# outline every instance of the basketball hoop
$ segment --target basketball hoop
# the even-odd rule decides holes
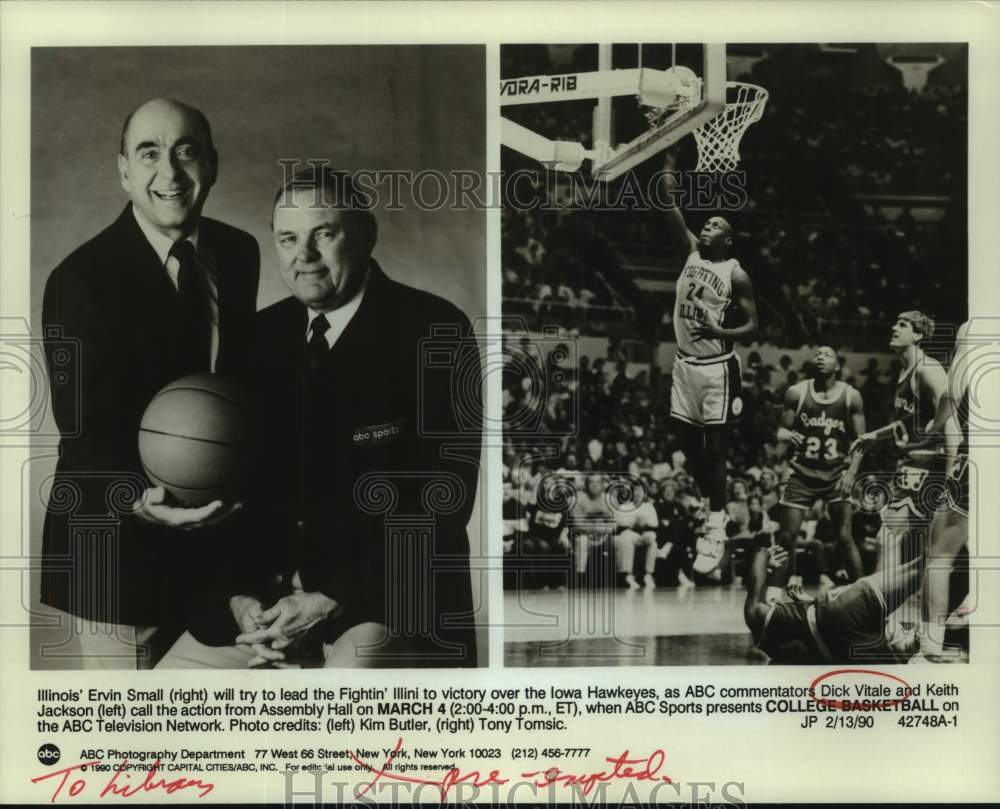
[[[739,145],[743,135],[750,125],[760,120],[768,97],[768,92],[760,86],[741,82],[727,82],[727,102],[722,112],[692,132],[698,145],[699,156],[696,172],[722,172],[735,170],[740,160]]]
[[[598,46],[598,69],[576,73],[513,77],[500,81],[500,106],[544,104],[595,99],[590,142],[555,140],[545,131],[536,131],[506,116],[501,116],[500,139],[503,145],[558,171],[577,172],[585,161],[590,161],[590,175],[600,181],[610,181],[701,127],[730,127],[721,123],[733,117],[733,110],[727,109],[726,46],[720,43],[706,44],[702,47],[700,74],[693,69],[677,63],[676,50],[672,51],[670,68],[662,69],[643,64],[643,48],[638,46],[638,67],[614,68],[611,43],[605,43]],[[612,98],[633,95],[649,126],[643,129],[640,117],[634,126],[629,114],[620,128],[616,127]],[[758,108],[754,117],[742,112],[738,117],[743,119],[736,137],[761,114]],[[761,107],[768,94],[759,88],[754,88],[761,96],[755,103]],[[753,99],[745,98],[734,102],[738,107]]]

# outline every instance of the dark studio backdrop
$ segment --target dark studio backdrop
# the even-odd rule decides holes
[[[220,158],[218,179],[203,213],[255,235],[262,250],[258,310],[289,294],[280,279],[269,227],[272,197],[283,178],[279,159],[326,159],[340,169],[485,172],[484,48],[478,46],[241,46],[237,47],[35,48],[31,59],[31,332],[40,334],[41,303],[46,277],[72,250],[104,229],[119,215],[128,198],[119,183],[116,159],[122,123],[129,111],[151,97],[171,96],[202,110],[209,119]],[[374,256],[392,279],[445,296],[474,320],[486,314],[486,216],[482,210],[420,210],[404,192],[402,210],[376,210],[380,233]],[[55,468],[56,439],[38,439],[30,469],[32,554],[38,554],[45,503],[44,482]],[[487,547],[478,499],[469,530],[473,556]],[[49,631],[35,629],[32,644],[33,668],[51,665],[38,659],[38,646]],[[50,412],[45,414],[40,436],[55,434]],[[479,656],[484,662],[488,641],[480,626]],[[37,581],[32,581],[30,603],[37,610]],[[475,601],[485,603],[486,595],[474,581]],[[426,184],[427,198],[437,196],[436,184]]]

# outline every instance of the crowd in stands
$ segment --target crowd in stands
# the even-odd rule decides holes
[[[502,245],[503,265],[502,293],[505,315],[520,315],[533,325],[556,323],[568,328],[584,327],[595,312],[602,312],[601,321],[628,318],[629,308],[605,277],[600,259],[602,245],[606,249],[606,241],[589,218],[574,216],[562,219],[547,216],[545,212],[505,212],[503,219]]]
[[[564,586],[587,569],[577,563],[597,534],[592,530],[574,533],[572,503],[591,487],[597,491],[642,486],[623,497],[620,508],[606,515],[604,546],[608,552],[625,529],[631,532],[629,560],[646,529],[655,533],[656,550],[644,545],[652,579],[628,581],[629,585],[688,584],[699,580],[691,571],[694,540],[702,519],[700,491],[690,475],[674,424],[669,419],[670,377],[653,366],[630,375],[620,344],[611,341],[605,358],[580,357],[574,366],[567,345],[557,345],[544,352],[532,338],[510,334],[505,339],[506,368],[503,385],[503,407],[506,426],[503,473],[505,541],[511,587],[519,575],[522,587]],[[743,375],[743,410],[740,428],[733,432],[728,462],[730,479],[729,531],[739,549],[773,532],[774,512],[787,474],[789,447],[776,439],[785,388],[811,373],[810,362],[796,368],[787,354],[774,366],[763,365],[758,354],[750,353]],[[862,392],[869,426],[888,423],[898,365],[872,357],[863,369],[842,368],[842,376]],[[806,519],[801,540],[808,573],[832,581],[840,566],[828,515],[820,503]],[[867,550],[880,525],[877,514],[861,512],[854,521],[855,542]],[[652,504],[658,519],[650,526],[629,516],[644,499]],[[892,468],[875,452],[869,452],[863,469]],[[723,579],[740,572],[738,557]],[[634,571],[617,570],[619,585]],[[535,556],[548,559],[536,569]],[[578,494],[566,499],[569,486]]]
[[[823,321],[844,322],[857,329],[858,339],[865,338],[864,346],[871,348],[884,346],[889,325],[901,308],[933,312],[941,322],[959,323],[964,319],[967,293],[964,226],[947,219],[930,228],[919,226],[905,215],[893,223],[869,224],[853,227],[828,224],[790,225],[760,225],[747,234],[738,251],[754,280],[758,294],[783,303],[786,317],[782,330],[774,330],[766,336],[777,343],[786,335],[823,337]]]
[[[928,83],[922,90],[906,90],[898,73],[889,67],[879,84],[858,83],[835,73],[792,69],[782,64],[780,49],[743,78],[766,87],[770,95],[762,120],[749,129],[741,145],[741,156],[757,177],[764,203],[773,205],[783,198],[796,197],[804,203],[807,183],[810,179],[819,198],[829,197],[836,185],[844,180],[852,190],[872,193],[965,195],[967,136],[967,98],[965,85]]]

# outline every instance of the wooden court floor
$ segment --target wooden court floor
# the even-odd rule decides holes
[[[751,654],[750,635],[743,621],[744,589],[738,584],[722,587],[667,588],[635,591],[616,589],[577,591],[506,591],[504,600],[505,660],[506,666],[651,666],[680,665],[750,665],[763,663],[763,658]]]

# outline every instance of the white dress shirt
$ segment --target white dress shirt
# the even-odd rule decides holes
[[[311,326],[316,317],[324,314],[329,324],[324,336],[330,349],[332,348],[358,310],[363,299],[367,286],[370,271],[366,270],[365,278],[360,288],[353,298],[336,309],[326,312],[308,309],[308,319],[306,331],[306,339],[309,339]]]

